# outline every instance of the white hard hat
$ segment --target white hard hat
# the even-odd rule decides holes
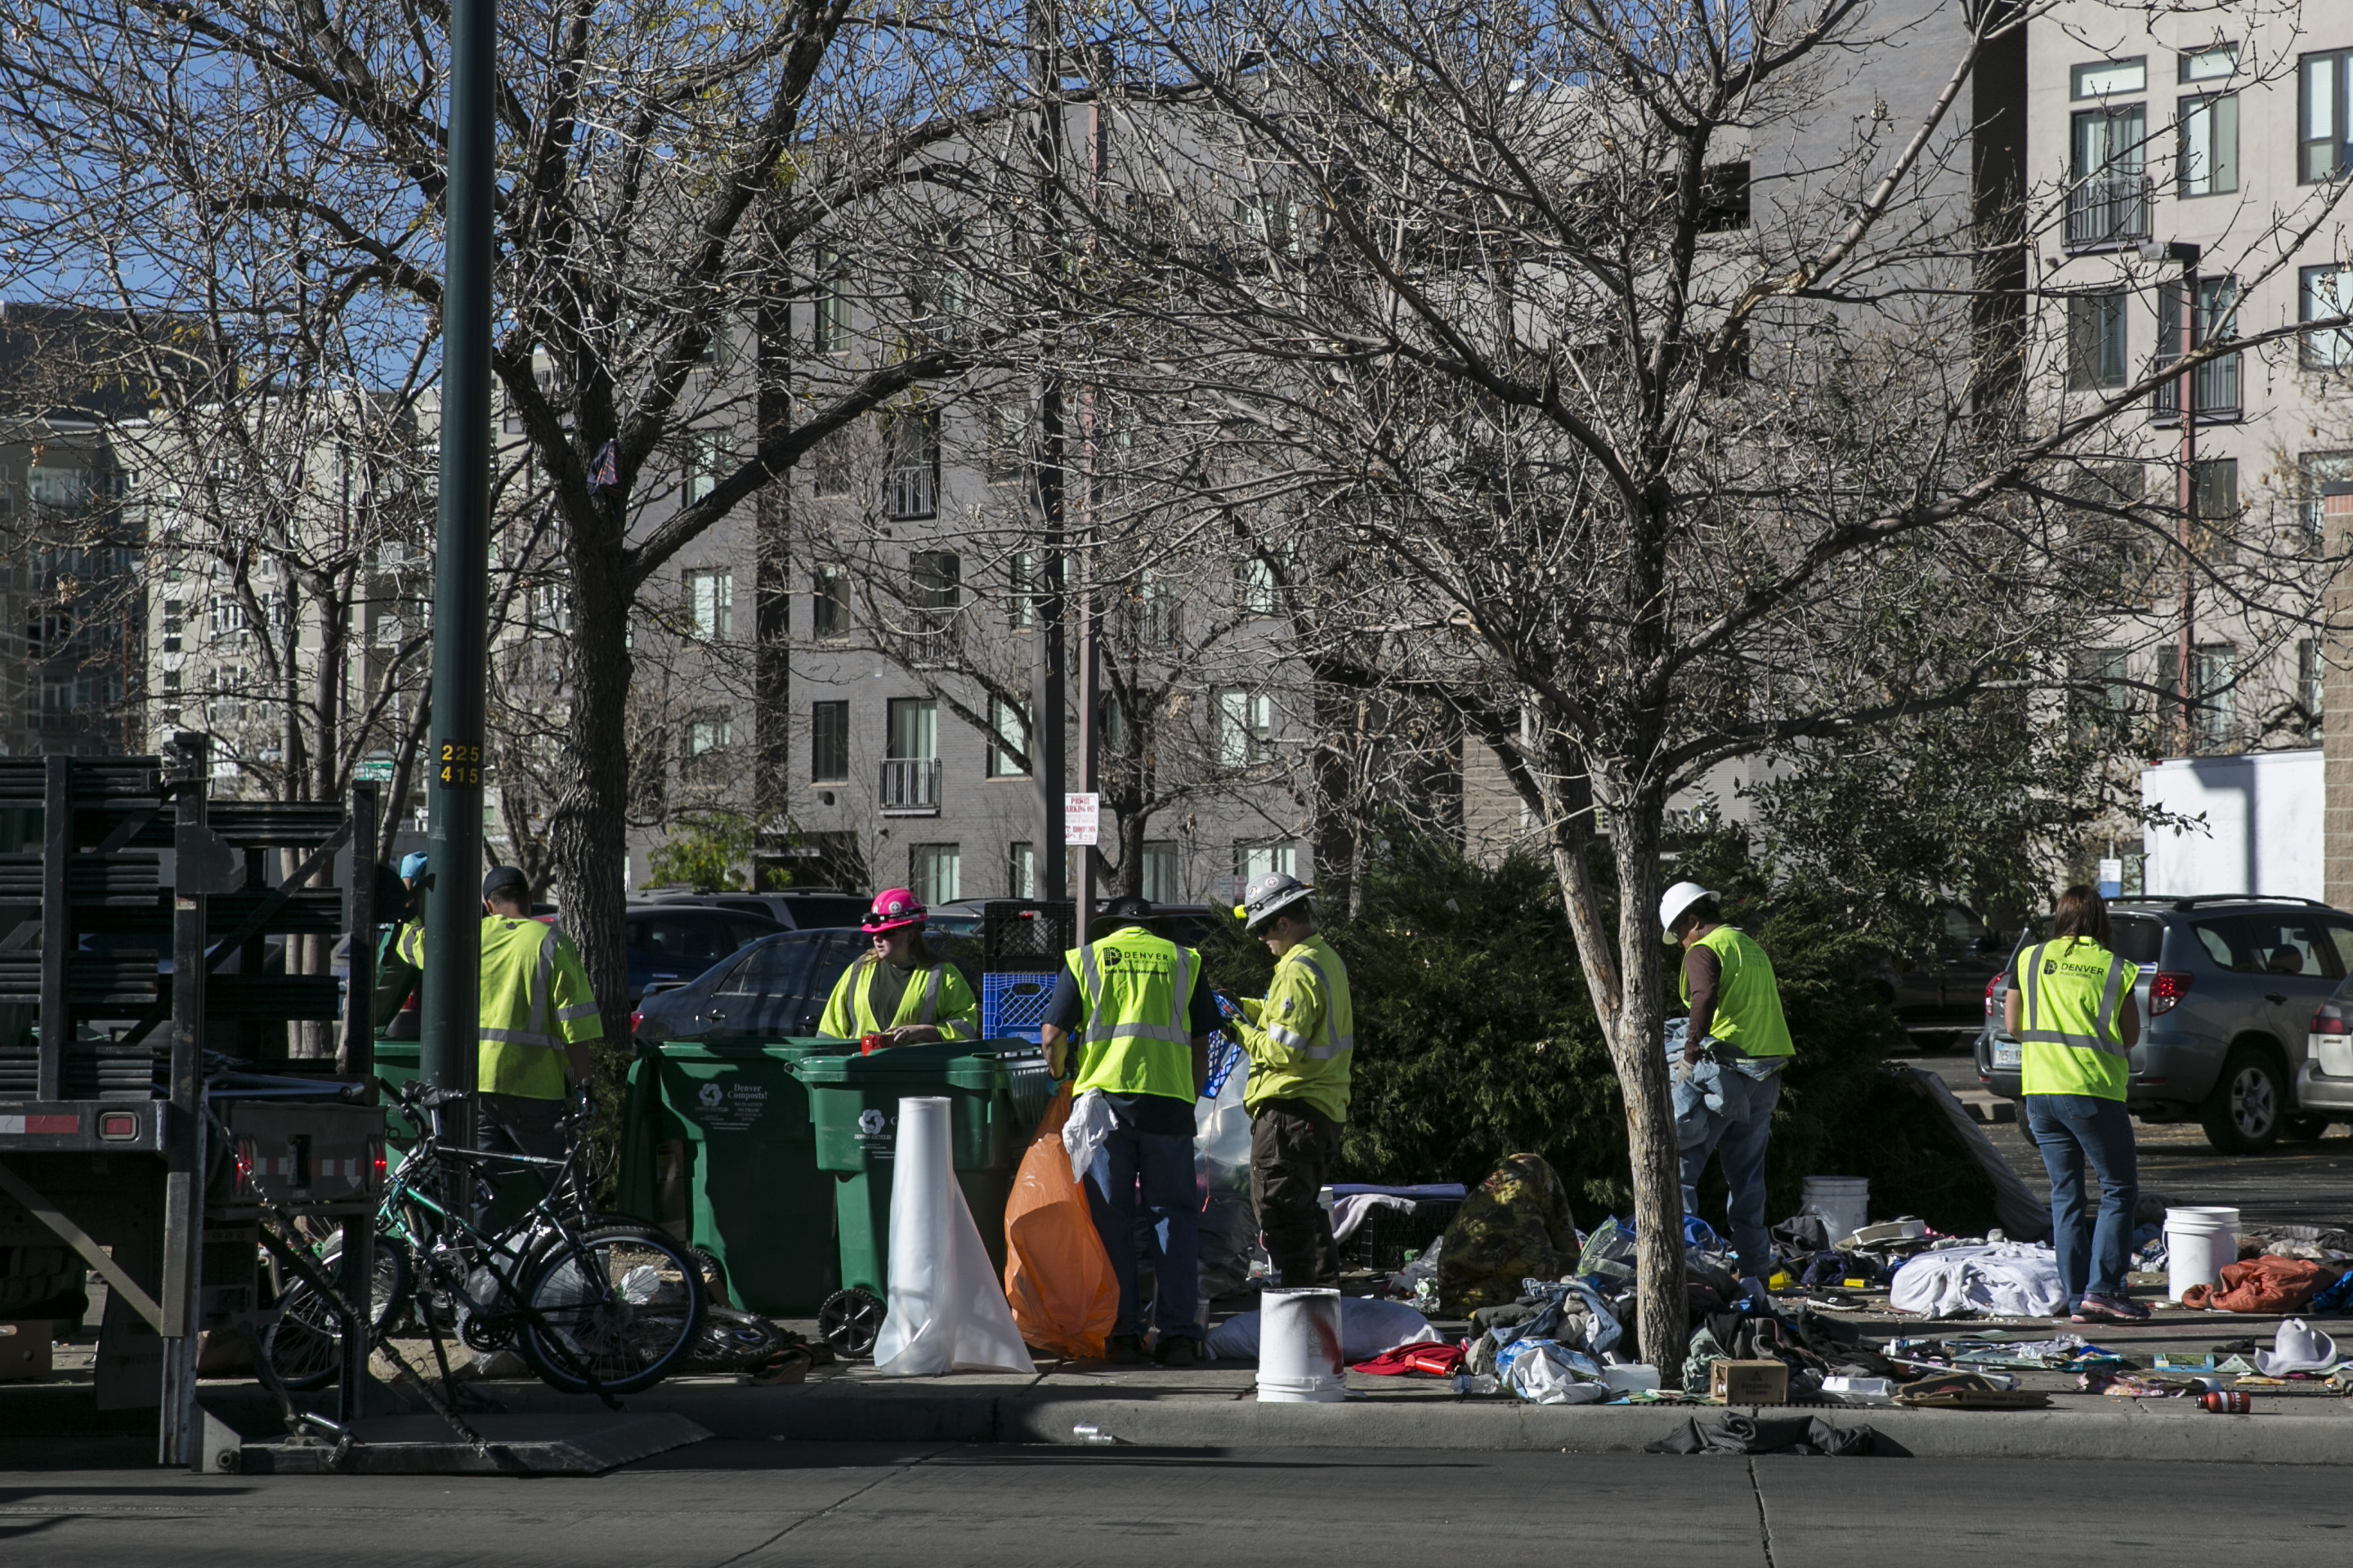
[[[1685,880],[1672,885],[1663,894],[1660,906],[1660,918],[1662,928],[1667,933],[1672,934],[1677,921],[1691,906],[1702,900],[1716,898],[1717,894],[1695,882]]]

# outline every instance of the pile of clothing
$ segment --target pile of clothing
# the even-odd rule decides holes
[[[2265,1254],[2223,1266],[2217,1284],[2190,1286],[2182,1294],[2183,1306],[2235,1312],[2270,1314],[2310,1311],[2314,1316],[2341,1316],[2353,1310],[2353,1270],[2338,1265]]]
[[[1514,1153],[1468,1196],[1436,1247],[1435,1297],[1447,1311],[1462,1312],[1515,1301],[1524,1278],[1553,1279],[1576,1271],[1580,1242],[1560,1180],[1547,1162],[1535,1153]]]
[[[1745,1298],[1723,1310],[1705,1314],[1690,1337],[1683,1378],[1685,1389],[1706,1389],[1709,1380],[1709,1363],[1716,1359],[1779,1361],[1789,1369],[1789,1398],[1792,1403],[1847,1403],[1842,1397],[1823,1393],[1824,1379],[1832,1376],[1875,1378],[1894,1376],[1898,1369],[1887,1357],[1862,1346],[1858,1330],[1800,1302],[1783,1309],[1772,1302]]]
[[[1890,1287],[1890,1307],[1894,1311],[1940,1318],[1977,1315],[2048,1318],[2063,1314],[2066,1300],[2053,1251],[2046,1245],[2003,1242],[1936,1248],[1913,1256],[1896,1272]]]

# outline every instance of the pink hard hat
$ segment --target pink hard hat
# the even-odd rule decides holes
[[[884,890],[877,894],[860,928],[868,934],[877,934],[912,925],[922,925],[927,918],[927,910],[911,889],[896,888]]]

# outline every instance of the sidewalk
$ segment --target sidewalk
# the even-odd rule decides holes
[[[630,1413],[677,1413],[723,1438],[807,1442],[1076,1444],[1088,1426],[1126,1446],[1217,1449],[1276,1447],[1635,1452],[1696,1418],[1706,1423],[1727,1412],[1712,1405],[1534,1406],[1506,1396],[1456,1396],[1444,1380],[1350,1375],[1344,1405],[1259,1404],[1251,1365],[1218,1363],[1186,1371],[1049,1362],[1034,1375],[969,1373],[915,1380],[880,1377],[866,1363],[818,1369],[804,1384],[762,1389],[721,1377],[678,1379],[623,1402]],[[1930,1458],[2168,1459],[2284,1464],[2353,1464],[2353,1404],[2316,1384],[2253,1391],[2253,1415],[2211,1415],[2188,1399],[2132,1399],[2079,1394],[2069,1374],[2028,1372],[2018,1375],[2054,1397],[2049,1411],[1986,1412],[1866,1407],[1737,1406],[1749,1415],[1817,1414],[1840,1426],[1867,1424],[1912,1454]],[[2202,1351],[2219,1342],[2253,1338],[2268,1343],[2277,1319],[2169,1310],[2150,1324],[2085,1336],[2145,1365],[2158,1350]],[[275,1432],[276,1411],[256,1384],[206,1384],[204,1403],[249,1437]],[[1873,1316],[1865,1331],[1873,1335],[2003,1332],[2025,1342],[2065,1331],[2045,1320],[1934,1323]],[[534,1382],[472,1383],[515,1415],[596,1414],[594,1399],[560,1395]],[[2353,1321],[2319,1325],[2353,1345]]]

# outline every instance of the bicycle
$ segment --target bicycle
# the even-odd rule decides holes
[[[704,1295],[697,1265],[682,1247],[656,1227],[599,1216],[589,1201],[580,1111],[565,1117],[566,1153],[560,1159],[457,1148],[445,1142],[440,1112],[461,1097],[448,1091],[380,1082],[419,1133],[390,1178],[379,1207],[370,1324],[371,1343],[380,1343],[412,1306],[433,1335],[438,1356],[444,1321],[469,1348],[487,1354],[512,1346],[539,1378],[562,1392],[616,1395],[651,1388],[691,1355],[704,1321]],[[298,1278],[287,1286],[262,1352],[288,1389],[316,1389],[333,1380],[342,1363],[341,1316],[311,1279]],[[546,1175],[546,1190],[521,1219],[500,1231],[485,1231],[449,1194],[476,1194],[494,1176],[527,1172]],[[339,1251],[332,1246],[317,1257],[321,1279],[330,1277]]]

